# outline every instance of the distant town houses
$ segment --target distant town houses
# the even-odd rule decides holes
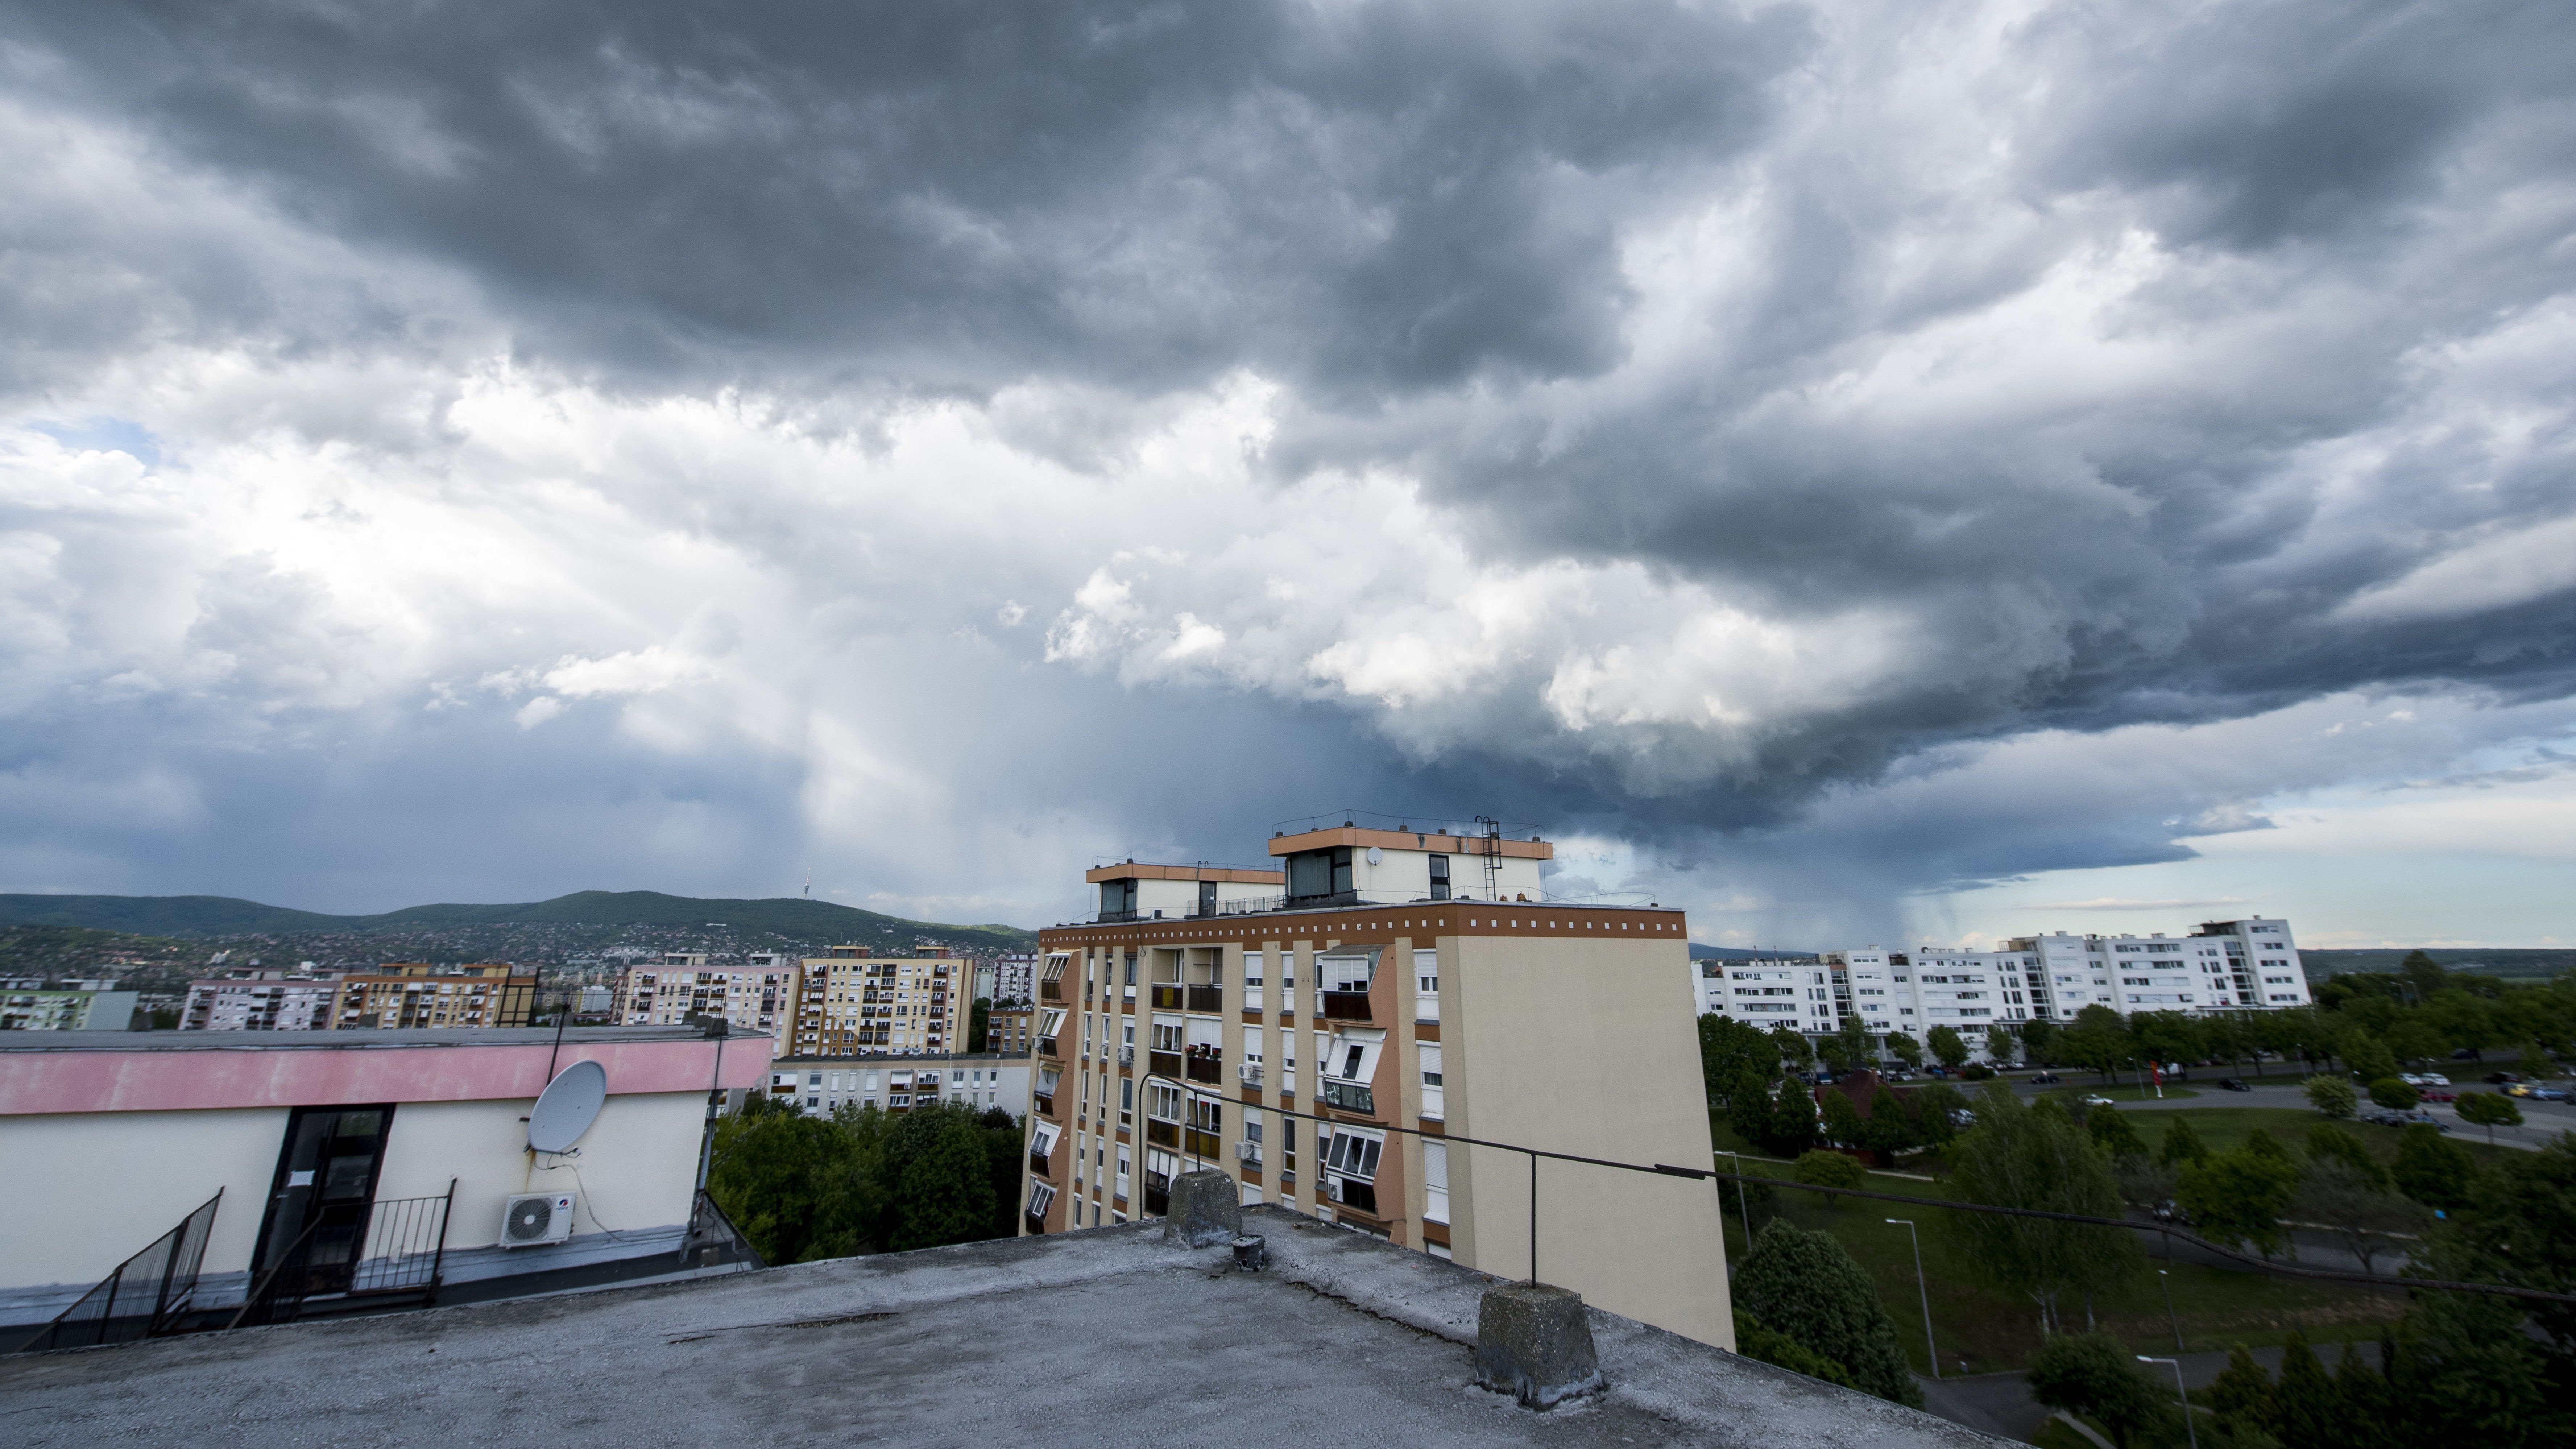
[[[946,1103],[1023,1116],[1028,1110],[1032,1065],[1024,1047],[1018,1056],[999,1051],[859,1063],[844,1057],[788,1057],[772,1063],[772,1100],[799,1107],[810,1115],[828,1115],[843,1105],[897,1112]]]
[[[2078,934],[2060,931],[2006,939],[1993,952],[1934,947],[1895,951],[1877,946],[1824,952],[1820,957],[1694,961],[1692,975],[1699,1009],[1767,1027],[1786,1025],[1807,1035],[1831,1035],[1854,1021],[1866,1032],[1920,1035],[1939,1025],[1972,1034],[1989,1025],[2071,1021],[2088,1005],[2122,1013],[2230,1014],[2308,1006],[2313,1002],[2289,922],[2258,917],[2205,923],[2187,937]]]
[[[134,1023],[139,1003],[138,992],[122,989],[114,979],[77,979],[50,981],[40,978],[0,979],[0,1030],[60,1030],[69,1031],[126,1030]]]
[[[180,1031],[297,1031],[529,1026],[536,1004],[537,978],[504,963],[465,964],[391,963],[364,971],[323,973],[302,969],[254,967],[192,982],[179,1014]]]

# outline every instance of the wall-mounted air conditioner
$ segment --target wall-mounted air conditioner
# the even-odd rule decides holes
[[[507,1201],[500,1245],[506,1249],[563,1242],[573,1231],[576,1197],[571,1193],[513,1195]]]

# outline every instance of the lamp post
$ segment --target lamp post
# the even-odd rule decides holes
[[[1913,1220],[1885,1219],[1888,1224],[1907,1226],[1918,1272],[1918,1288],[1922,1303],[1927,1343],[1927,1357],[1931,1366],[1932,1376],[1937,1380],[1941,1379],[1937,1351],[1933,1338],[1932,1322],[1928,1302],[1928,1283],[1924,1275],[1920,1254],[1919,1235]]]
[[[2178,1397],[2181,1401],[2189,1438],[2190,1449],[2197,1449],[2196,1424],[2191,1412],[2192,1408],[2183,1386],[2182,1370],[2178,1360],[2139,1355],[2137,1361],[2168,1364],[2173,1367],[2176,1378]]]
[[[2170,1290],[2169,1274],[2167,1270],[2157,1270],[2162,1289],[2167,1302],[2169,1317],[2174,1333],[2177,1354],[2183,1351],[2184,1345]]]

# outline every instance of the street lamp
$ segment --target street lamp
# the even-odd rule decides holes
[[[2168,1307],[2169,1319],[2172,1325],[2176,1343],[2177,1354],[2183,1351],[2184,1345],[2170,1290],[2169,1274],[2167,1270],[2159,1269],[2157,1271]]]
[[[2192,1407],[2184,1390],[2182,1370],[2178,1360],[2139,1355],[2137,1361],[2168,1364],[2173,1367],[2176,1378],[2178,1396],[2181,1400],[2189,1438],[2190,1449],[2197,1449],[2196,1424],[2191,1411]]]
[[[1891,1219],[1884,1220],[1889,1224],[1908,1226],[1918,1273],[1918,1290],[1921,1296],[1927,1343],[1927,1357],[1930,1362],[1933,1377],[1937,1380],[1941,1377],[1937,1352],[1933,1339],[1932,1321],[1928,1303],[1928,1283],[1924,1275],[1920,1254],[1919,1235],[1912,1220]]]

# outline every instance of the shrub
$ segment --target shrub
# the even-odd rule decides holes
[[[2384,1077],[2369,1084],[2369,1095],[2376,1105],[2394,1111],[2411,1111],[2420,1100],[2420,1094],[2416,1088],[2394,1077]]]
[[[2056,1334],[2045,1339],[2030,1361],[2026,1378],[2032,1397],[2043,1406],[2091,1416],[2110,1428],[2118,1449],[2126,1449],[2135,1431],[2157,1428],[2170,1413],[2163,1394],[2136,1369],[2131,1351],[2107,1333]]]
[[[1844,1368],[1853,1387],[1883,1398],[1919,1407],[1922,1397],[1898,1344],[1895,1326],[1866,1272],[1829,1233],[1804,1230],[1777,1219],[1764,1228],[1735,1274],[1732,1289],[1736,1309]]]
[[[2349,1081],[2331,1075],[2317,1075],[2307,1079],[2304,1085],[2304,1094],[2314,1109],[2330,1119],[2344,1119],[2352,1117],[2357,1109],[2357,1095]]]
[[[1851,1189],[1862,1189],[1866,1183],[1866,1171],[1857,1160],[1842,1153],[1821,1149],[1804,1152],[1794,1163],[1793,1175],[1797,1181],[1817,1186]],[[1829,1207],[1839,1200],[1828,1196],[1823,1199]]]

